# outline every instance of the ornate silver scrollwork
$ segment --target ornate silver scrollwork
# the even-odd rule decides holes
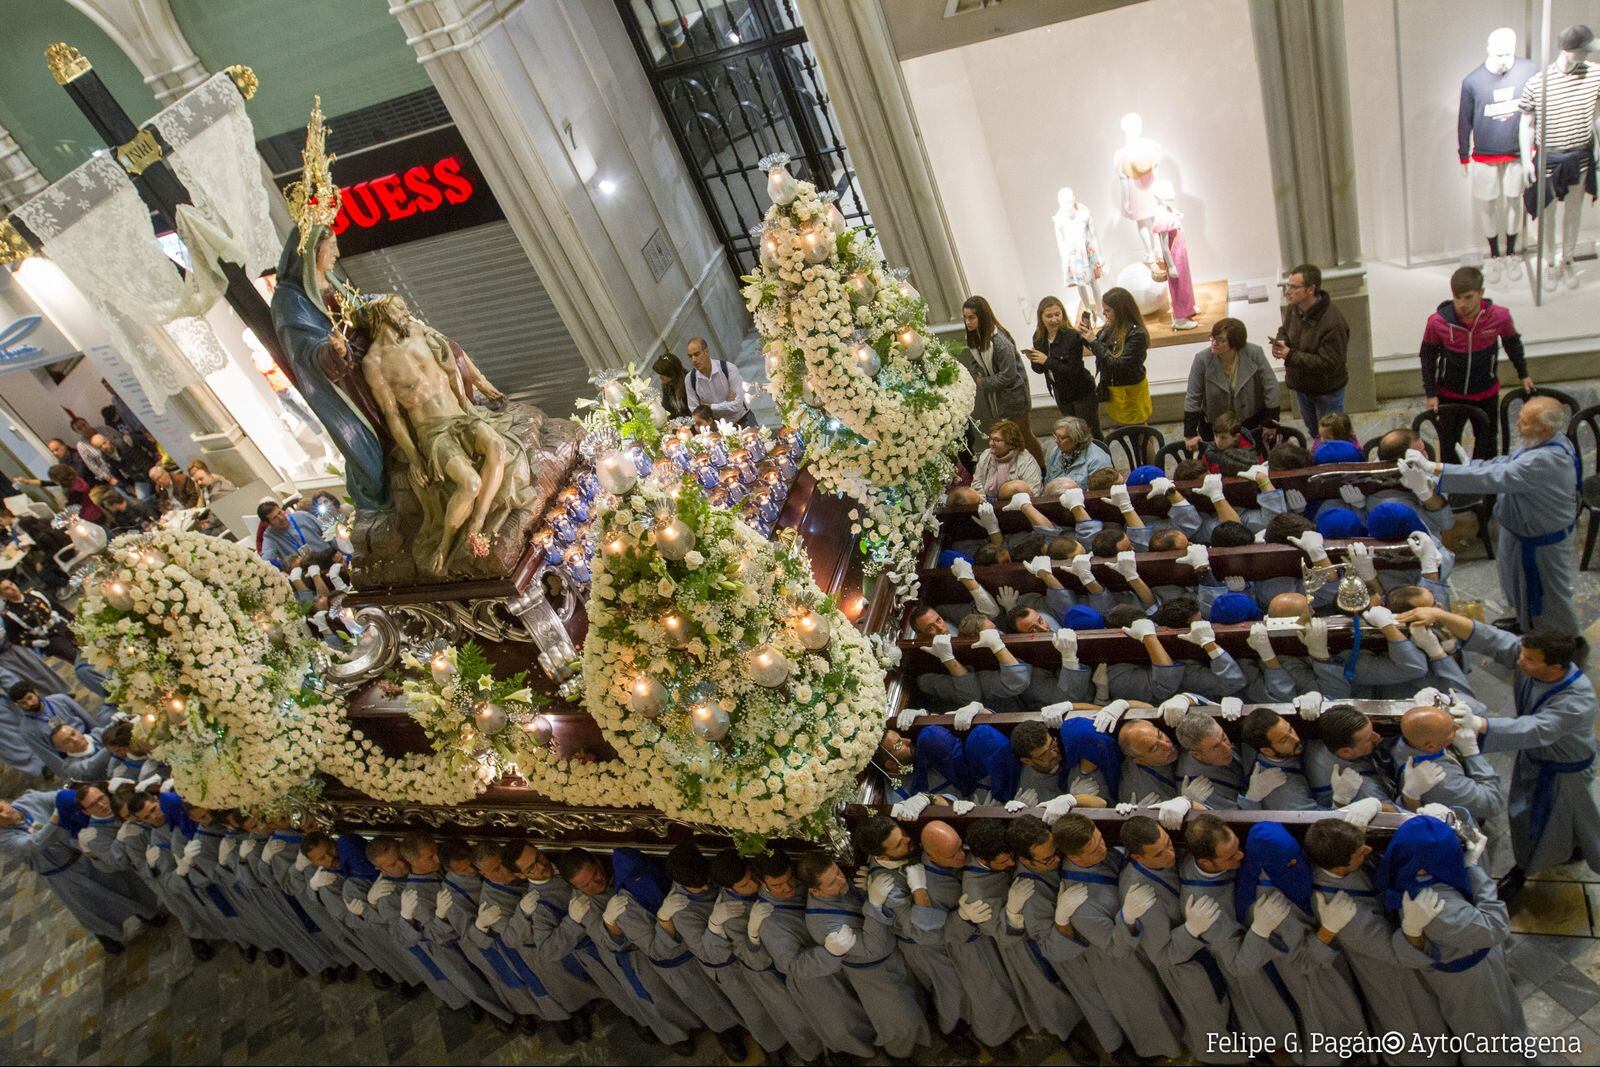
[[[559,840],[579,835],[605,836],[624,835],[640,840],[665,839],[675,831],[689,830],[701,835],[728,836],[726,831],[716,826],[686,822],[651,811],[633,811],[614,809],[546,809],[505,806],[495,807],[384,804],[359,801],[344,803],[324,799],[317,804],[317,818],[324,823],[378,827],[423,826],[436,830],[450,828],[515,830],[531,836]]]
[[[506,609],[520,621],[541,651],[538,658],[539,665],[553,681],[557,682],[564,697],[576,692],[579,682],[576,672],[578,654],[561,616],[543,593],[542,574],[537,576],[525,591],[510,598],[505,603]]]
[[[393,619],[381,608],[367,606],[356,611],[353,621],[360,629],[353,649],[338,661],[330,664],[324,673],[326,678],[338,691],[347,692],[379,678],[393,665],[399,653],[400,633]]]

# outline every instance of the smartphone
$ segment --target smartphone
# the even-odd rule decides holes
[[[1092,321],[1088,308],[1081,308],[1077,320],[1077,328],[1080,332],[1084,329],[1090,326]]]

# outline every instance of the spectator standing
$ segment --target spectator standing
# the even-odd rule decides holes
[[[1344,410],[1344,396],[1348,378],[1347,360],[1350,327],[1321,285],[1321,270],[1310,263],[1295,267],[1282,285],[1285,300],[1282,325],[1271,345],[1272,357],[1284,361],[1287,388],[1295,393],[1299,412],[1309,432],[1316,432],[1321,415]]]
[[[1047,388],[1063,416],[1074,416],[1087,423],[1095,437],[1100,437],[1099,416],[1094,381],[1084,364],[1085,348],[1083,338],[1069,326],[1065,307],[1057,297],[1047,296],[1039,303],[1031,348],[1023,350],[1033,370],[1044,375]]]
[[[1143,425],[1148,423],[1152,408],[1145,363],[1149,342],[1149,336],[1133,296],[1125,288],[1115,287],[1106,292],[1103,298],[1104,325],[1097,333],[1081,323],[1077,330],[1096,359],[1099,375],[1099,397],[1107,402],[1107,414],[1118,425]]]
[[[1450,281],[1452,299],[1440,303],[1427,320],[1419,353],[1423,386],[1429,410],[1437,411],[1441,402],[1478,408],[1488,416],[1490,428],[1497,423],[1500,386],[1497,365],[1502,342],[1526,393],[1531,393],[1535,383],[1528,373],[1522,341],[1508,309],[1485,298],[1483,271],[1466,265],[1453,272]],[[1463,427],[1455,419],[1440,424],[1442,458],[1452,458]],[[1475,435],[1473,459],[1488,459],[1497,453],[1494,433]]]
[[[1214,440],[1213,423],[1224,412],[1231,412],[1244,428],[1253,430],[1276,425],[1280,414],[1278,381],[1261,348],[1248,342],[1245,323],[1233,318],[1222,318],[1212,326],[1210,345],[1196,354],[1190,369],[1184,407],[1184,432],[1188,449],[1198,451],[1201,442]]]
[[[987,433],[997,421],[1009,420],[1021,426],[1027,424],[1031,406],[1030,391],[1017,349],[1009,333],[999,324],[987,300],[981,296],[971,296],[964,302],[962,311],[966,334],[966,347],[959,358],[973,376],[977,388],[973,416],[980,430]]]

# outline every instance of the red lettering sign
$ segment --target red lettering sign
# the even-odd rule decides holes
[[[405,170],[403,178],[393,172],[342,189],[341,206],[332,228],[335,234],[341,234],[351,226],[367,229],[422,213],[432,212],[447,204],[454,206],[466,203],[475,195],[476,187],[464,174],[461,161],[454,155],[441,158],[430,167],[418,165]]]

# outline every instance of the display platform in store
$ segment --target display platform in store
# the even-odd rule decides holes
[[[1180,331],[1173,327],[1170,308],[1165,308],[1153,315],[1146,315],[1144,320],[1149,336],[1149,347],[1153,348],[1204,342],[1208,335],[1210,326],[1228,314],[1228,302],[1229,282],[1225,279],[1198,283],[1195,288],[1196,313],[1193,317],[1198,326]]]

